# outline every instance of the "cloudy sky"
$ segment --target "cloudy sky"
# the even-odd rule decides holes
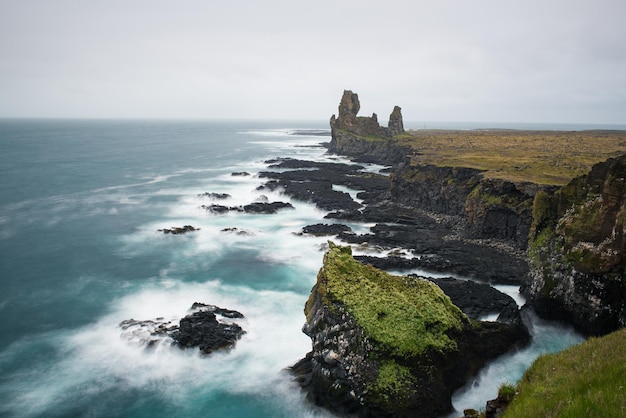
[[[333,1],[257,0],[110,0],[106,1],[62,0],[0,0],[0,117],[179,118],[218,118],[327,119],[335,111],[344,88],[360,94],[362,114],[377,113],[383,122],[395,104],[402,106],[405,121],[462,121],[626,123],[626,1],[622,0],[436,0]]]

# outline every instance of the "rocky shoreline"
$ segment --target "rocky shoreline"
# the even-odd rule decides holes
[[[528,298],[528,305],[546,317],[566,320],[587,334],[600,335],[626,325],[626,286],[624,282],[626,205],[624,157],[605,169],[599,166],[590,181],[575,181],[565,188],[486,178],[476,169],[410,164],[410,150],[394,142],[394,136],[403,134],[400,110],[397,106],[392,113],[388,127],[379,127],[376,115],[360,118],[358,96],[346,90],[339,106],[339,117],[331,117],[332,140],[328,152],[351,157],[356,162],[392,165],[391,175],[365,173],[361,167],[298,161],[277,161],[275,167],[290,171],[260,173],[270,181],[263,187],[282,190],[293,199],[314,202],[320,209],[331,211],[326,217],[341,222],[362,222],[375,223],[368,234],[356,234],[344,224],[335,227],[314,225],[302,229],[302,233],[335,235],[342,241],[358,247],[388,251],[388,256],[354,256],[362,263],[385,270],[408,271],[415,269],[459,275],[480,282],[437,279],[437,284],[468,318],[479,319],[489,314],[498,316],[497,324],[507,324],[519,328],[518,343],[527,335],[522,315],[515,302],[485,283],[520,285]],[[435,416],[449,410],[450,385],[444,385],[435,396],[424,381],[415,388],[412,384],[403,389],[411,398],[394,398],[390,404],[371,397],[363,379],[381,379],[380,355],[371,355],[381,347],[353,316],[349,307],[337,302],[330,303],[320,288],[326,267],[325,263],[305,310],[307,321],[303,331],[312,338],[314,350],[292,368],[314,402],[345,416]],[[362,201],[354,202],[348,194],[333,189],[334,184],[362,191],[356,196]],[[588,227],[596,234],[586,243],[579,244],[576,238],[583,236],[578,226]],[[494,342],[484,335],[472,343],[487,351],[494,348]],[[574,252],[580,261],[558,255],[564,243],[570,254]],[[476,370],[466,364],[460,367],[466,379]],[[410,366],[407,371],[396,372],[396,376],[419,376]],[[568,285],[565,272],[579,278],[577,283]],[[580,193],[591,184],[597,185],[591,193]],[[444,374],[445,366],[439,364],[432,369]],[[456,355],[465,356],[472,351],[467,347]],[[423,393],[431,393],[420,401]]]

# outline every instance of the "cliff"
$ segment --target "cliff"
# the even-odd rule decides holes
[[[494,239],[507,240],[522,250],[527,247],[528,235],[532,222],[532,206],[534,197],[538,190],[551,190],[550,186],[541,186],[530,183],[508,181],[500,179],[483,178],[481,170],[461,167],[439,167],[432,165],[414,165],[406,164],[391,175],[391,195],[394,202],[436,213],[460,217],[463,221],[465,236],[476,239]]]
[[[589,335],[603,335],[626,325],[626,155],[593,166],[589,174],[576,178],[553,194],[538,193],[534,199],[533,212],[533,222],[530,238],[531,275],[524,290],[538,313],[545,317],[567,320]]]
[[[403,121],[400,107],[395,106],[389,118],[388,127],[379,126],[377,115],[374,113],[369,117],[358,116],[360,105],[358,95],[349,90],[345,90],[338,108],[338,116],[332,115],[330,122],[332,139],[329,148],[329,152],[349,156],[360,162],[387,164],[395,164],[403,161],[408,150],[399,146],[393,141],[394,136],[401,135],[404,131]]]
[[[490,359],[503,353],[519,343],[527,341],[528,335],[525,329],[517,325],[494,322],[472,321],[456,307],[437,285],[423,278],[393,276],[372,267],[361,264],[352,257],[350,247],[339,247],[331,243],[305,308],[307,322],[302,330],[312,338],[312,351],[293,368],[313,401],[340,414],[366,417],[439,416],[451,410],[451,394]]]

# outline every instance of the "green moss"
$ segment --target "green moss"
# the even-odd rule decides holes
[[[339,303],[352,315],[374,341],[378,342],[382,350],[392,355],[407,356],[419,355],[428,350],[442,352],[455,349],[457,344],[448,335],[462,329],[464,324],[469,323],[467,318],[434,283],[424,279],[394,276],[370,266],[363,265],[352,257],[350,247],[339,247],[330,242],[330,248],[325,257],[324,265],[318,276],[317,290],[327,307]]]
[[[593,338],[558,354],[544,355],[538,358],[526,372],[518,386],[518,393],[504,414],[504,418],[527,417],[626,417],[626,349],[626,330],[622,329],[602,338]]]
[[[376,380],[368,385],[368,390],[371,395],[371,399],[378,404],[387,404],[392,400],[396,405],[394,406],[402,408],[409,401],[408,396],[414,389],[415,380],[409,369],[396,363],[394,360],[385,360],[380,364]]]

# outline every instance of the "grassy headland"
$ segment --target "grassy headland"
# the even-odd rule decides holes
[[[531,182],[539,184],[563,185],[573,178],[587,173],[593,165],[626,152],[626,131],[597,130],[593,131],[533,131],[511,130],[413,130],[394,138],[399,145],[412,147],[416,152],[411,161],[415,164],[432,164],[438,166],[465,167],[485,170],[485,177],[503,179],[518,182]]]
[[[626,417],[626,348],[626,328],[600,338],[592,338],[581,344],[560,353],[540,356],[526,372],[518,386],[518,393],[504,414],[506,418],[513,417]]]

